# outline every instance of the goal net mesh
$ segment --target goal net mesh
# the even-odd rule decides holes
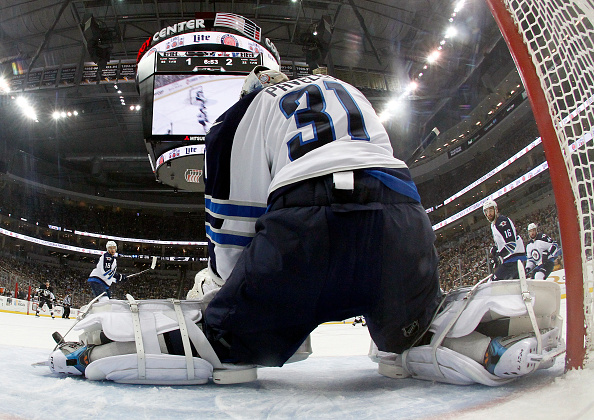
[[[533,63],[548,106],[548,110],[555,130],[573,193],[579,219],[581,249],[563,249],[565,253],[581,253],[584,296],[584,317],[586,329],[585,347],[591,351],[593,347],[594,324],[593,313],[593,235],[592,224],[594,212],[594,201],[592,173],[594,169],[594,143],[593,139],[594,117],[594,2],[588,0],[495,0],[503,3],[523,39]]]

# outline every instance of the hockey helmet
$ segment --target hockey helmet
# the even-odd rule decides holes
[[[240,99],[246,95],[257,90],[271,86],[279,83],[289,81],[288,77],[283,73],[279,71],[270,69],[264,66],[256,66],[246,78],[242,87],[240,95]]]
[[[115,247],[117,251],[117,243],[116,245],[115,241],[108,241],[106,245],[106,249],[109,250],[110,247]]]
[[[534,229],[535,230],[537,229],[537,225],[534,223],[530,223],[528,226],[527,230],[530,231]]]
[[[495,201],[491,199],[487,199],[483,204],[483,213],[485,213],[486,209],[490,208],[494,208],[497,213],[498,209],[497,205]]]

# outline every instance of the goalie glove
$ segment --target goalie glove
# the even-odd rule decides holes
[[[207,301],[209,301],[222,286],[224,284],[224,280],[214,273],[209,266],[200,271],[196,274],[194,287],[188,292],[186,299],[197,300],[205,300],[205,296],[208,296]]]

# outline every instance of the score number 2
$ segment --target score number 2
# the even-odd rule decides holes
[[[347,112],[347,130],[352,140],[370,141],[370,138],[366,129],[362,113],[354,99],[342,84],[325,80],[324,84],[325,90],[314,84],[308,85],[301,89],[285,95],[280,102],[280,108],[286,118],[294,118],[297,129],[304,129],[311,126],[313,133],[313,138],[303,141],[303,130],[288,141],[289,157],[291,161],[299,158],[317,148],[336,140],[336,136],[332,117],[329,112],[333,113],[336,119],[342,117],[339,112]],[[342,106],[342,110],[338,108],[326,111],[326,100],[325,96],[332,93],[336,96]],[[306,101],[304,106],[298,109],[303,99]]]

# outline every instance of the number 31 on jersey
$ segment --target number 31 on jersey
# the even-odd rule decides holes
[[[348,123],[347,131],[352,140],[370,141],[366,128],[362,113],[354,99],[342,84],[330,81],[324,81],[324,90],[319,86],[314,84],[308,85],[303,88],[285,95],[280,102],[280,108],[287,119],[294,118],[296,125],[300,132],[288,141],[289,157],[291,161],[295,160],[315,149],[336,140],[336,137],[332,115],[334,115],[335,120],[341,119],[345,116],[337,113],[346,113],[346,119]],[[327,109],[326,101],[327,95],[335,95],[343,108]],[[313,132],[313,138],[303,141],[303,132],[310,127]],[[305,103],[300,107],[304,99]]]

